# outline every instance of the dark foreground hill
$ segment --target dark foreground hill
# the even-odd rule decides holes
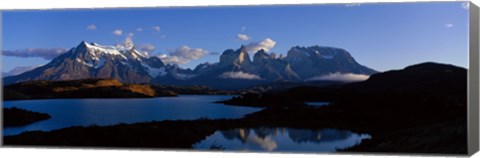
[[[318,101],[332,102],[337,105],[335,107],[353,104],[356,105],[347,108],[355,108],[355,110],[368,109],[368,111],[374,110],[380,108],[387,108],[391,109],[394,105],[401,105],[400,109],[407,109],[414,106],[405,106],[409,104],[424,102],[421,107],[436,109],[449,108],[458,108],[460,109],[465,107],[467,92],[467,70],[456,66],[433,63],[423,63],[417,65],[409,66],[402,70],[396,70],[375,74],[365,81],[347,84],[340,84],[320,86],[300,86],[280,91],[274,90],[259,94],[255,93],[245,94],[227,101],[224,103],[235,105],[270,106],[277,106],[303,104],[303,102]],[[364,103],[368,103],[361,106],[356,106]],[[430,104],[433,102],[438,102],[438,104]],[[384,105],[385,102],[389,105]]]
[[[13,127],[27,125],[38,121],[45,120],[51,118],[51,116],[47,114],[43,113],[34,112],[26,110],[13,107],[14,108],[3,108],[3,127]]]
[[[467,69],[451,65],[432,63],[423,63],[400,70],[390,71],[373,75],[366,81],[341,85],[318,87],[307,86],[294,88],[284,91],[272,91],[260,94],[250,93],[223,102],[227,104],[267,107],[277,109],[305,106],[304,102],[312,102],[317,101],[330,102],[329,106],[323,108],[316,115],[329,115],[338,113],[327,119],[335,118],[341,122],[347,122],[352,119],[361,120],[360,125],[373,127],[368,131],[378,131],[373,134],[374,139],[348,150],[363,152],[412,152],[416,153],[438,151],[440,145],[444,151],[451,150],[466,152],[467,136]],[[295,115],[291,112],[277,115],[294,115],[290,118],[298,118],[302,115]]]

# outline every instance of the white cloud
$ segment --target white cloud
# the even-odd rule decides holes
[[[165,35],[161,35],[160,38],[162,39],[164,39],[168,36]]]
[[[124,41],[124,46],[127,48],[133,48],[134,46],[134,45],[133,41],[132,36],[129,35]]]
[[[86,30],[91,31],[98,29],[97,28],[95,24],[90,24],[92,25],[88,25],[86,29]]]
[[[143,30],[143,28],[139,27],[141,28],[137,28],[136,31],[138,32],[142,32]]]
[[[5,73],[2,73],[2,77],[11,76],[13,76],[18,75],[23,73],[34,69],[43,65],[35,65],[33,66],[22,66],[16,67],[9,71]]]
[[[244,26],[241,28],[241,32],[243,32],[247,29],[246,26]]]
[[[142,44],[144,45],[140,45],[139,48],[141,51],[149,53],[153,52],[155,50],[155,46],[151,44]]]
[[[468,1],[466,2],[461,3],[462,8],[468,10],[469,9],[469,5],[470,3]]]
[[[115,30],[111,33],[117,36],[121,36],[123,33],[124,32],[120,29],[117,29]]]
[[[190,48],[189,46],[185,46],[185,45],[178,48],[172,50],[168,50],[169,54],[168,55],[164,54],[160,56],[159,56],[162,60],[162,61],[166,63],[185,64],[189,63],[192,60],[197,60],[203,57],[208,54],[208,51],[205,50],[200,48]]]
[[[8,56],[26,58],[37,57],[42,58],[46,60],[50,60],[68,51],[68,49],[62,48],[27,48],[29,49],[11,51],[9,50],[3,50],[1,54],[5,56]]]
[[[450,23],[449,24],[445,24],[443,25],[447,28],[452,28],[454,25]]]
[[[176,56],[171,56],[164,54],[162,54],[158,56],[162,61],[163,62],[169,64],[176,64],[180,65],[182,64],[186,64],[190,62],[190,60],[186,60],[178,57]]]
[[[158,32],[160,31],[160,26],[153,26],[152,29]]]
[[[257,75],[252,74],[243,72],[241,71],[237,71],[239,72],[226,72],[220,75],[219,77],[224,78],[241,79],[256,80],[260,80],[261,78]]]
[[[249,36],[245,34],[239,34],[241,33],[237,34],[237,39],[245,41],[249,40],[251,38]]]
[[[252,42],[246,45],[248,51],[252,53],[256,53],[258,51],[262,49],[265,51],[269,51],[271,49],[275,46],[276,42],[269,38],[268,38],[258,42]]]
[[[358,7],[362,5],[359,3],[347,3],[349,4],[345,4],[345,7]]]
[[[185,45],[181,47],[174,50],[169,50],[171,56],[176,56],[181,57],[187,59],[192,59],[194,60],[199,59],[205,55],[209,52],[200,48],[191,48]]]
[[[134,33],[131,32],[127,35],[131,37],[134,36]]]
[[[134,34],[133,33],[129,33],[127,37],[124,39],[123,43],[119,43],[115,45],[117,46],[114,46],[118,49],[130,49],[134,47],[133,36]]]
[[[370,77],[367,75],[360,74],[346,73],[342,74],[342,73],[337,72],[335,73],[329,74],[327,75],[319,76],[308,79],[306,80],[308,81],[325,80],[330,81],[334,81],[351,82],[355,82],[367,80]]]

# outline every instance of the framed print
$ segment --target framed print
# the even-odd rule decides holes
[[[3,147],[21,147],[103,148],[276,153],[314,153],[418,154],[466,156],[478,151],[479,74],[478,29],[479,8],[470,1],[441,2],[367,3],[235,6],[165,7],[25,10],[1,10],[2,22],[2,128]]]

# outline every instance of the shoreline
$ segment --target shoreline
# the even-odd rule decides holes
[[[93,147],[150,148],[173,149],[192,149],[192,145],[205,139],[216,131],[237,128],[272,127],[280,127],[314,129],[333,128],[372,135],[372,139],[363,141],[358,145],[345,149],[338,150],[339,153],[364,152],[372,153],[385,152],[395,152],[395,148],[406,144],[393,144],[391,148],[370,151],[365,149],[369,148],[373,149],[384,143],[376,140],[400,132],[399,136],[405,136],[409,137],[419,135],[414,132],[408,130],[405,132],[402,128],[393,126],[385,126],[380,129],[381,123],[370,123],[368,126],[361,122],[379,119],[374,117],[360,120],[354,118],[363,117],[367,115],[352,115],[348,118],[340,119],[334,115],[348,115],[352,113],[334,112],[325,111],[321,113],[313,112],[322,115],[315,117],[303,114],[305,109],[297,109],[292,114],[292,109],[287,110],[275,109],[265,109],[258,112],[246,115],[245,117],[238,119],[214,119],[178,120],[174,121],[170,120],[146,122],[127,124],[121,124],[105,126],[71,127],[54,130],[47,132],[36,131],[24,132],[18,135],[8,136],[4,136],[4,145],[9,146],[51,146],[55,147],[59,146],[80,147],[84,146]],[[433,150],[429,152],[424,150],[414,148],[400,151],[410,153],[451,154],[466,154],[466,152],[461,152],[461,147],[456,147],[455,151],[441,150]],[[439,122],[441,123],[427,123],[423,126],[409,128],[429,129],[430,124],[440,124],[439,127],[448,126],[452,126],[451,124]],[[280,118],[278,114],[291,112],[291,116]],[[117,139],[123,139],[122,143],[119,143]],[[36,141],[30,141],[34,137]],[[458,120],[455,122],[460,122],[463,120]],[[295,117],[294,121],[290,120]]]

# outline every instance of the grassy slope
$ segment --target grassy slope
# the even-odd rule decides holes
[[[167,96],[176,96],[179,94],[233,94],[233,91],[226,91],[211,89],[204,86],[182,86],[160,85],[136,84],[128,84],[120,83],[119,81],[110,79],[86,79],[84,80],[60,81],[31,81],[9,85],[4,87],[4,100],[16,100],[39,99],[71,98],[143,98]]]
[[[88,80],[60,81],[51,82],[49,81],[33,81],[4,86],[4,100],[40,99],[67,98],[136,98],[155,97],[156,95],[155,91],[148,85],[128,84],[123,84],[115,80],[99,79],[92,79]]]

